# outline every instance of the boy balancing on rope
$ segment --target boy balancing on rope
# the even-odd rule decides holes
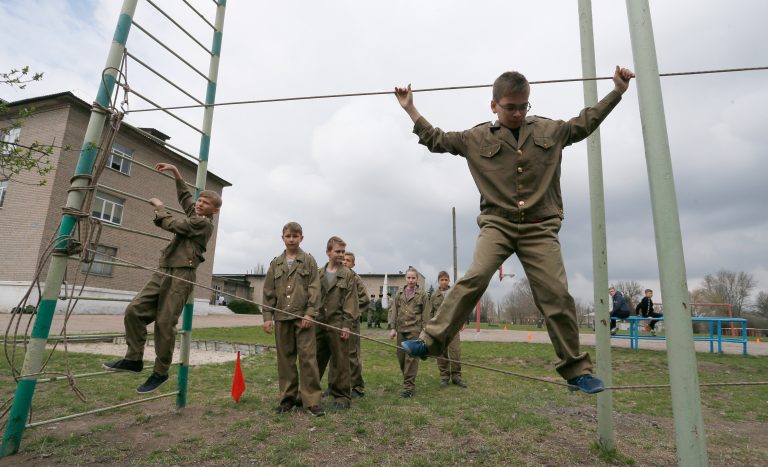
[[[536,304],[547,322],[547,329],[560,362],[556,366],[557,371],[570,385],[569,390],[596,393],[604,390],[603,381],[591,375],[592,365],[588,354],[580,352],[574,300],[569,293],[558,236],[563,216],[563,210],[559,180],[562,148],[587,138],[619,102],[634,75],[630,70],[617,66],[613,77],[614,89],[593,107],[587,108],[570,121],[557,121],[535,116],[528,116],[530,87],[525,77],[517,72],[505,72],[494,81],[491,109],[498,117],[497,122],[481,124],[462,132],[445,132],[432,126],[415,108],[410,84],[407,88],[395,87],[395,93],[400,104],[414,122],[414,131],[419,137],[419,142],[435,153],[449,153],[466,157],[470,172],[481,194],[479,224],[480,230],[472,264],[445,299],[435,317],[429,321],[419,339],[404,341],[401,346],[411,355],[424,358],[428,355],[440,356],[456,334],[487,287],[492,275],[511,254],[516,253],[528,278]]]
[[[143,368],[143,357],[147,334],[147,325],[154,322],[154,337],[156,357],[153,372],[146,382],[136,389],[141,394],[153,392],[167,380],[175,343],[176,325],[195,281],[197,267],[204,259],[207,244],[213,232],[212,216],[219,212],[222,202],[220,194],[207,190],[200,192],[197,202],[189,191],[178,169],[172,164],[160,163],[155,166],[155,170],[171,172],[175,179],[178,199],[187,217],[175,217],[166,210],[162,201],[156,198],[149,199],[149,203],[155,208],[155,225],[175,234],[169,244],[162,252],[159,264],[160,273],[154,273],[149,281],[126,308],[124,320],[128,348],[124,358],[115,362],[103,364],[104,369],[140,373]]]

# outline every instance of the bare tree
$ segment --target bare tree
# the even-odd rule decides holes
[[[768,318],[768,293],[761,291],[758,295],[756,300],[755,307],[755,312],[759,315],[765,318]]]
[[[485,293],[482,297],[480,302],[480,306],[481,312],[480,317],[481,321],[484,321],[490,324],[494,323],[497,320],[494,320],[496,307],[494,302],[488,293]]]
[[[610,286],[621,292],[628,304],[631,311],[640,300],[644,294],[644,287],[636,281],[618,281]]]
[[[539,314],[538,309],[535,304],[528,280],[524,278],[515,282],[513,286],[513,290],[506,295],[502,301],[503,317],[514,324],[529,324],[539,318]]]
[[[693,292],[696,293],[707,302],[716,303],[722,303],[731,304],[733,315],[737,317],[741,316],[747,298],[756,285],[756,281],[751,274],[744,272],[736,272],[722,269],[715,274],[707,274],[704,278],[704,282],[701,288]]]

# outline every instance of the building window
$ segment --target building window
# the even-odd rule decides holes
[[[122,221],[123,209],[125,200],[113,196],[100,191],[97,191],[94,196],[92,211],[92,217],[114,224],[120,225]]]
[[[131,162],[133,150],[115,143],[112,147],[111,153],[106,164],[109,168],[130,176]]]
[[[0,130],[0,151],[4,153],[8,153],[12,151],[19,139],[21,128],[4,128]],[[14,143],[12,144],[4,144],[6,143]]]
[[[110,263],[114,261],[112,257],[117,256],[117,250],[116,248],[100,245],[96,245],[94,249],[97,253],[93,254],[93,264],[83,263],[81,264],[81,271],[86,274],[90,265],[90,274],[102,276],[107,276],[111,277],[113,272],[113,264],[105,264],[101,262],[108,262]]]
[[[8,181],[7,179],[5,180],[0,180],[0,207],[2,207],[4,203],[4,200],[8,185]]]

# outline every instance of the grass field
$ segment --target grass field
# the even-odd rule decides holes
[[[207,365],[191,369],[189,406],[177,414],[172,397],[106,413],[27,430],[20,454],[0,460],[1,465],[80,464],[180,465],[460,465],[675,465],[674,433],[669,390],[632,390],[612,392],[617,450],[611,453],[597,448],[595,396],[567,392],[564,387],[529,381],[484,370],[465,368],[464,377],[470,388],[440,387],[435,361],[421,362],[415,399],[398,398],[402,379],[393,349],[363,340],[364,374],[367,392],[349,411],[330,412],[323,418],[313,418],[301,411],[279,416],[271,411],[277,403],[277,377],[274,351],[242,358],[247,389],[238,405],[229,396],[234,364]],[[745,386],[701,389],[710,465],[768,465],[768,386]],[[77,385],[90,400],[83,404],[70,390],[66,382],[39,384],[33,405],[34,420],[41,420],[135,399],[133,391],[148,375],[118,374],[78,381]],[[462,344],[463,359],[474,363],[557,380],[553,367],[555,357],[550,345],[519,343],[467,343]],[[666,352],[613,350],[614,385],[667,384]],[[768,375],[768,359],[762,357],[698,354],[700,382],[765,380]],[[196,329],[194,339],[201,339],[274,344],[273,338],[258,328]],[[75,373],[98,371],[100,363],[111,358],[85,354],[70,354],[68,360]],[[0,374],[0,395],[3,401],[13,394],[14,383],[6,367]],[[65,368],[63,353],[57,353],[49,368]],[[175,390],[175,372],[162,391]]]

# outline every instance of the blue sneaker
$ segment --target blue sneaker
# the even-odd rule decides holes
[[[426,360],[428,354],[428,350],[426,345],[424,341],[420,339],[414,339],[410,340],[402,341],[401,346],[407,354],[408,354],[412,357],[417,357]]]
[[[588,394],[595,394],[604,391],[605,387],[602,380],[589,374],[585,374],[566,381],[569,385],[568,390],[572,392],[580,390]]]

